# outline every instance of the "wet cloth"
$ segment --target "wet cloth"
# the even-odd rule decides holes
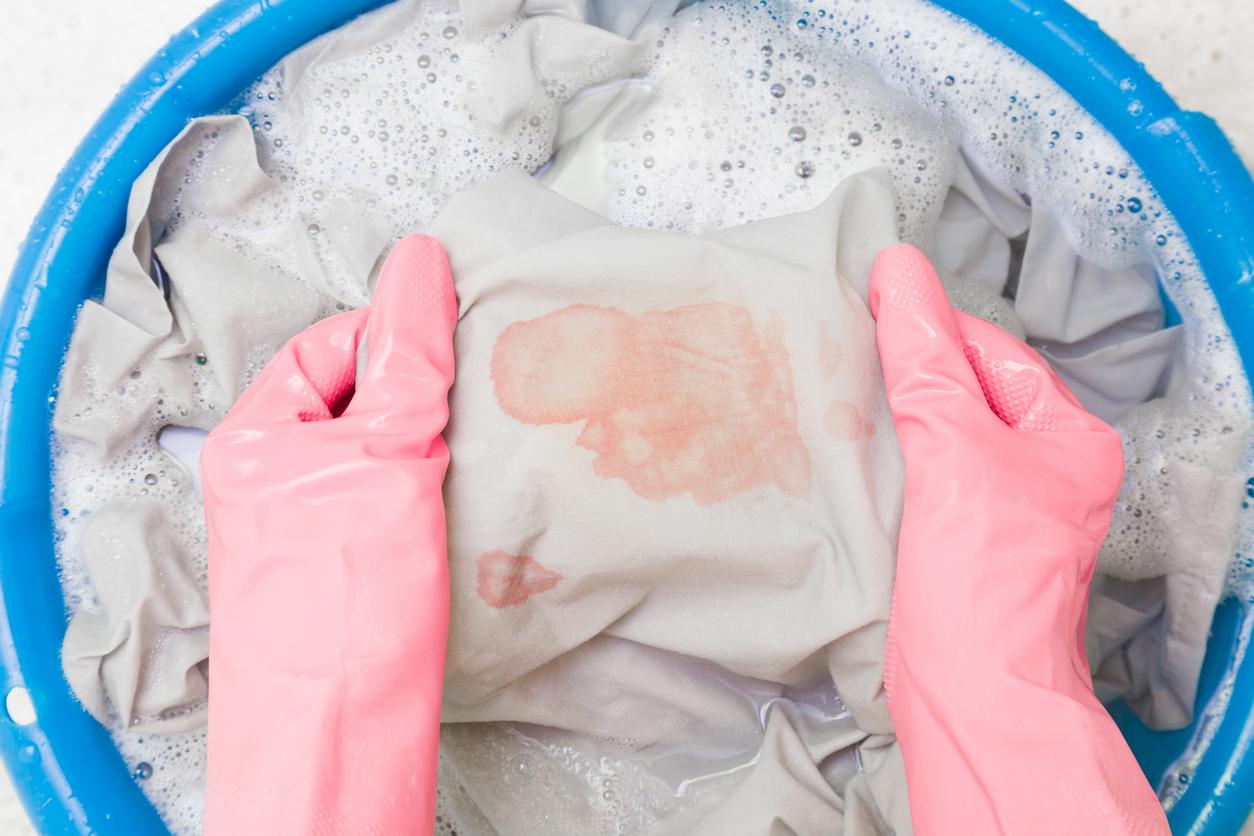
[[[70,685],[100,720],[135,731],[196,729],[204,725],[204,692],[194,677],[207,643],[203,603],[185,597],[186,614],[150,604],[164,595],[157,587],[165,544],[186,557],[187,570],[203,590],[206,575],[205,536],[198,489],[184,463],[160,449],[157,437],[165,426],[202,432],[212,429],[263,364],[295,333],[327,315],[365,304],[380,258],[393,241],[429,220],[446,196],[493,169],[523,157],[516,149],[535,149],[518,164],[537,166],[549,155],[558,103],[542,93],[539,80],[565,85],[568,96],[607,75],[630,73],[643,48],[636,42],[578,22],[584,6],[509,1],[474,3],[467,22],[454,3],[401,1],[290,55],[269,76],[284,87],[284,116],[267,123],[286,135],[289,148],[326,139],[317,124],[322,91],[361,83],[355,64],[384,40],[415,51],[462,27],[505,45],[489,62],[477,64],[471,45],[458,60],[437,52],[437,61],[459,60],[462,74],[486,88],[506,67],[518,82],[472,112],[459,108],[426,127],[434,141],[422,171],[410,171],[403,199],[392,190],[387,212],[378,210],[384,180],[372,190],[332,148],[313,148],[328,164],[321,171],[295,171],[283,156],[259,145],[248,121],[235,115],[196,119],[151,164],[133,186],[124,234],[109,263],[103,298],[84,303],[66,359],[55,415],[57,488],[61,561],[71,626],[63,656]],[[626,34],[669,10],[662,2],[652,14],[648,3],[595,12]],[[88,527],[87,518],[118,502],[124,508],[138,501],[159,503],[165,514],[110,514]],[[117,550],[112,564],[92,558],[88,539],[133,542],[135,547]],[[470,136],[483,156],[466,161],[457,143]],[[533,53],[535,40],[563,43],[567,51]],[[114,571],[129,579],[121,586],[101,574]],[[171,629],[194,642],[161,640]],[[317,202],[316,213],[301,199],[310,192]]]
[[[207,693],[207,671],[209,610],[202,580],[193,576],[193,562],[171,537],[171,524],[161,503],[113,503],[91,517],[86,526],[81,557],[95,585],[98,608],[76,612],[64,636],[62,664],[66,675],[85,707],[99,718],[108,718],[112,709],[128,726],[153,732],[176,731],[203,724]]]
[[[83,304],[65,362],[54,423],[63,516],[63,543],[82,578],[80,588],[70,588],[71,618],[62,652],[66,677],[84,705],[103,721],[114,711],[123,727],[139,731],[179,731],[204,724],[208,618],[203,520],[198,496],[185,469],[159,449],[155,436],[164,425],[211,429],[247,381],[251,362],[266,358],[293,333],[318,318],[323,309],[313,291],[248,259],[206,231],[249,200],[264,199],[272,184],[260,169],[250,131],[239,118],[207,118],[191,128],[150,166],[133,189],[125,235],[110,261],[104,298]],[[212,159],[224,162],[223,178],[200,181],[194,198],[204,217],[172,229],[172,196],[199,150],[197,140],[210,134],[221,140]],[[247,306],[223,304],[223,299],[249,299]],[[177,281],[158,283],[170,273]]]
[[[1024,338],[1047,359],[1088,410],[1119,428],[1125,441],[1126,477],[1109,536],[1100,554],[1090,633],[1090,657],[1103,699],[1126,696],[1145,722],[1156,728],[1178,728],[1189,722],[1212,616],[1233,554],[1250,431],[1248,414],[1218,414],[1197,404],[1211,402],[1181,324],[1167,325],[1167,305],[1146,253],[1132,250],[1118,262],[1101,263],[1085,256],[1048,202],[1014,192],[995,182],[976,161],[959,150],[931,165],[948,170],[939,187],[943,198],[931,227],[904,233],[931,252],[955,306]],[[773,161],[778,149],[746,164],[728,150],[762,146],[758,123],[775,121],[776,137],[788,134],[795,118],[772,109],[743,125],[723,125],[705,166],[684,165],[689,146],[673,149],[661,139],[693,123],[713,123],[730,101],[747,110],[758,106],[752,92],[704,59],[702,27],[676,27],[679,44],[639,81],[603,85],[576,99],[564,112],[554,164],[541,175],[549,186],[587,207],[630,225],[645,216],[671,228],[699,232],[761,217],[753,201],[789,175],[788,165]],[[898,117],[919,145],[953,150],[955,141],[927,121],[917,121],[902,104]],[[826,112],[806,114],[800,142],[846,137],[834,127],[821,131]],[[899,158],[901,141],[867,150],[870,138],[856,134],[863,162]],[[839,180],[842,163],[827,156],[807,180],[820,186]],[[775,211],[811,206],[802,190],[770,196]],[[707,181],[723,178],[739,199],[709,200]],[[858,89],[859,67],[845,67],[845,85]],[[900,201],[910,188],[895,172],[894,183]],[[698,98],[689,91],[701,87],[718,92]],[[666,200],[672,192],[690,198],[686,203]],[[891,103],[896,90],[876,91]]]
[[[588,165],[552,168],[552,187],[584,204],[571,171],[605,171],[606,143],[666,137],[664,120],[646,128],[621,109],[623,132],[604,131],[601,106],[568,119],[584,86],[639,72],[648,60],[639,46],[571,18],[609,5],[482,3],[468,22],[451,5],[401,1],[295,53],[263,81],[244,118],[212,117],[195,121],[135,183],[126,231],[110,264],[104,297],[83,307],[63,372],[56,411],[58,531],[71,627],[64,650],[65,670],[77,695],[111,728],[139,731],[201,728],[204,714],[199,676],[206,629],[195,598],[182,598],[186,613],[156,605],[162,555],[182,555],[197,586],[204,585],[204,532],[191,475],[155,441],[163,426],[211,429],[260,367],[286,339],[318,318],[366,303],[379,259],[393,240],[428,224],[451,195],[498,169],[537,170],[560,144],[558,162],[583,155]],[[1167,341],[1186,355],[1197,346],[1143,325],[1164,313],[1141,270],[1120,278],[1132,291],[1098,323],[1076,330],[1067,318],[1098,300],[1111,301],[1101,280],[1083,283],[1098,295],[1072,294],[1061,319],[1019,310],[1019,290],[1037,284],[1063,292],[1084,267],[1065,233],[1037,237],[1029,260],[1030,227],[1047,222],[1046,205],[1000,187],[951,147],[933,227],[918,233],[956,304],[1021,335],[1035,321],[1033,343],[1071,364],[1068,379],[1087,400],[1080,378],[1119,383],[1105,398],[1120,408],[1128,472],[1099,564],[1099,573],[1089,623],[1090,652],[1104,699],[1124,693],[1154,726],[1180,725],[1189,716],[1211,617],[1230,555],[1248,416],[1208,415],[1191,398],[1205,382],[1161,350]],[[787,172],[802,187],[765,201],[707,202],[708,216],[684,210],[685,201],[741,162],[738,155],[711,144],[685,193],[650,191],[672,217],[714,228],[817,205],[841,182],[821,166],[807,178]],[[623,421],[580,402],[570,422],[528,415],[531,430],[585,435],[586,455],[603,461],[606,485],[676,494],[697,505],[684,480],[647,484],[628,457],[607,455],[596,434],[618,432]],[[545,588],[560,571],[503,550],[485,565],[484,588],[502,602]],[[387,72],[413,80],[412,110],[345,113],[335,98],[351,87],[364,103],[387,98]],[[456,76],[496,91],[500,57],[519,81],[499,91],[490,110],[473,111],[445,82]],[[1102,353],[1125,333],[1138,335],[1135,386],[1120,378],[1123,350]],[[675,332],[674,317],[641,319],[613,321],[632,337]],[[131,543],[108,561],[88,557],[87,534]],[[164,513],[100,515],[117,501],[159,503]],[[498,54],[476,49],[475,32],[497,39],[532,38]],[[636,196],[635,170],[614,170],[610,195]],[[648,31],[649,13],[621,17],[620,33]],[[1117,374],[1087,374],[1079,366],[1091,354]],[[630,84],[615,99],[630,104],[648,90]],[[777,493],[794,484],[780,472],[771,477]],[[131,585],[111,584],[105,573],[129,573]],[[511,513],[543,516],[547,508],[527,506]],[[848,412],[833,419],[837,426],[857,426]],[[761,724],[748,717],[746,734],[761,735]],[[690,109],[718,103],[676,98]],[[448,109],[421,104],[443,94]],[[625,209],[611,214],[623,224],[635,218]],[[1082,332],[1074,358],[1065,343]],[[546,12],[520,22],[513,12]],[[144,785],[151,791],[165,778],[161,772]],[[168,631],[196,641],[166,642]],[[1129,407],[1140,392],[1156,398]],[[1050,303],[1047,292],[1024,295]],[[381,57],[396,65],[375,71]],[[760,333],[762,311],[750,315]]]
[[[936,262],[957,305],[1021,336],[1043,355],[1087,409],[1118,428],[1124,442],[1125,477],[1097,567],[1087,623],[1088,652],[1098,695],[1107,702],[1121,696],[1153,728],[1181,728],[1190,722],[1213,613],[1222,597],[1234,547],[1244,487],[1244,458],[1250,439],[1250,416],[1198,407],[1208,400],[1205,387],[1218,384],[1195,371],[1182,324],[1166,325],[1167,312],[1158,277],[1146,264],[1101,265],[1078,254],[1062,224],[1048,207],[1001,188],[981,172],[977,163],[963,160],[937,226]],[[972,279],[1011,301],[1011,317],[979,304],[965,304],[964,282],[953,282],[954,276]]]
[[[854,603],[835,623],[824,616],[824,595],[833,591],[822,561],[806,569],[807,547],[794,548],[800,563],[781,577],[779,560],[760,562],[780,547],[759,533],[757,548],[744,553],[749,542],[738,545],[743,558],[753,558],[744,566],[745,606],[751,606],[760,583],[784,584],[784,591],[809,576],[820,583],[805,593],[812,603],[805,618],[788,606],[775,608],[794,624],[797,645],[778,649],[770,631],[756,630],[756,649],[745,664],[736,664],[734,656],[721,656],[718,661],[738,668],[726,677],[738,684],[727,693],[708,692],[708,679],[694,675],[679,681],[674,675],[682,647],[640,648],[645,633],[628,632],[628,638],[607,635],[604,642],[584,642],[584,653],[567,653],[562,663],[573,672],[574,693],[600,682],[598,694],[622,692],[618,730],[623,740],[641,717],[687,718],[689,725],[678,742],[734,740],[737,751],[701,761],[742,766],[764,746],[780,759],[755,770],[743,786],[756,789],[735,805],[704,803],[676,814],[731,816],[735,809],[767,811],[754,800],[774,795],[803,829],[806,822],[823,822],[825,826],[847,821],[851,832],[877,832],[886,829],[885,814],[895,819],[898,832],[907,827],[900,770],[879,696],[878,658],[882,647],[882,622],[891,581],[891,527],[899,488],[881,480],[874,491],[867,490],[871,471],[893,472],[894,449],[889,435],[874,432],[875,378],[873,357],[856,352],[857,340],[842,347],[839,335],[853,326],[870,327],[860,298],[865,281],[866,266],[878,247],[893,240],[891,193],[881,177],[854,181],[824,211],[788,234],[768,228],[757,233],[766,252],[758,261],[786,258],[789,271],[823,278],[821,292],[845,299],[844,308],[829,301],[811,304],[811,311],[830,309],[850,320],[850,324],[833,319],[812,323],[795,337],[801,347],[795,349],[819,384],[830,389],[809,410],[807,431],[844,452],[876,448],[876,466],[853,455],[856,466],[835,467],[831,476],[818,473],[797,428],[789,429],[789,422],[798,420],[786,403],[790,370],[779,368],[779,329],[788,330],[787,322],[800,312],[796,301],[784,312],[761,317],[745,297],[731,302],[697,301],[682,282],[655,280],[654,295],[668,300],[653,317],[648,311],[632,312],[626,330],[664,341],[690,332],[688,317],[710,329],[708,350],[715,356],[734,351],[747,339],[754,347],[740,358],[736,374],[751,376],[739,384],[736,397],[744,397],[753,384],[773,381],[773,401],[738,416],[734,400],[719,407],[738,430],[755,434],[753,444],[730,437],[710,449],[708,458],[686,463],[673,481],[651,482],[647,474],[633,474],[630,460],[607,455],[618,475],[607,480],[612,490],[679,499],[686,508],[721,505],[733,499],[754,504],[751,497],[763,495],[792,503],[822,479],[856,480],[839,491],[850,498],[837,501],[833,492],[825,501],[834,506],[859,507],[860,526],[874,534],[881,560],[874,572],[846,567],[849,583],[835,591],[831,606]],[[101,320],[124,336],[147,311],[171,311],[152,331],[146,331],[132,354],[117,358],[118,374],[104,379],[95,376],[101,369],[94,359],[96,340],[108,338],[84,324],[70,353],[58,417],[62,441],[72,453],[63,464],[113,462],[118,470],[131,470],[126,456],[144,456],[153,474],[161,474],[155,485],[142,487],[164,503],[179,508],[197,508],[194,483],[155,443],[155,431],[165,425],[213,426],[217,409],[222,409],[255,372],[257,365],[246,359],[266,352],[270,339],[256,339],[251,351],[219,342],[228,332],[232,316],[240,334],[274,334],[274,343],[304,318],[317,318],[318,294],[281,285],[264,265],[246,264],[226,278],[233,284],[214,297],[220,301],[248,295],[254,282],[275,281],[275,291],[310,300],[305,306],[288,309],[286,318],[266,317],[267,311],[239,311],[233,304],[223,304],[215,315],[201,321],[181,307],[184,295],[196,298],[199,286],[213,287],[216,279],[180,266],[168,275],[166,264],[180,265],[198,253],[210,255],[205,271],[220,257],[214,241],[197,222],[185,222],[171,233],[169,219],[160,214],[168,205],[146,201],[150,193],[161,195],[163,173],[194,158],[223,172],[234,165],[239,173],[213,183],[257,184],[234,195],[238,211],[269,196],[270,181],[259,173],[256,158],[249,145],[236,140],[250,135],[241,120],[225,119],[199,122],[150,171],[147,179],[137,186],[137,231],[156,226],[168,230],[153,254],[146,239],[136,232],[118,252],[119,269],[111,277],[112,287],[102,305],[90,304],[84,323]],[[135,730],[159,730],[158,718],[179,717],[182,729],[203,723],[202,692],[170,693],[140,667],[126,664],[146,652],[173,653],[172,660],[196,671],[203,669],[204,649],[146,642],[143,629],[128,634],[129,650],[114,662],[127,676],[102,678],[81,667],[66,666],[85,702],[103,718],[108,707],[154,704],[152,710],[124,715],[126,725]],[[517,613],[519,601],[547,590],[563,569],[569,578],[571,569],[559,563],[554,570],[531,557],[520,545],[497,542],[487,560],[478,552],[467,562],[471,569],[462,586],[480,609],[495,617]],[[480,668],[482,661],[467,663],[466,658],[513,637],[513,624],[502,636],[478,642],[478,651],[462,643],[461,663],[472,673],[459,682],[450,674],[450,694],[463,693],[468,715],[492,716],[490,712],[506,706],[498,716],[511,716],[510,702],[531,706],[521,719],[535,721],[534,700],[524,700],[525,688],[502,689],[498,699],[483,701],[484,682],[493,682]],[[526,234],[552,236],[586,227],[632,235],[518,177],[527,205],[542,195],[562,210],[536,216],[536,227]],[[83,626],[72,631],[66,657],[91,656],[93,651],[79,640],[98,612],[111,613],[112,586],[106,582],[95,585],[96,605],[77,611],[74,619]],[[600,594],[611,593],[609,605],[625,612],[665,601],[661,592],[644,594],[645,585],[624,583],[621,600],[617,577]],[[815,700],[797,693],[826,682],[830,691],[831,669],[848,670],[840,687],[848,706],[833,694],[817,702],[833,707],[811,727],[804,719],[814,713]],[[190,563],[196,568],[200,531],[144,517],[147,540],[166,531],[186,545]],[[571,711],[563,722],[578,728],[605,727],[605,701],[582,702],[583,717]],[[496,246],[512,244],[524,249],[526,239],[510,230],[501,217],[484,213],[483,218],[496,218],[492,226],[466,225],[483,236],[497,228]],[[680,580],[700,587],[709,557],[692,555]],[[632,700],[622,672],[658,671],[642,680],[655,686]],[[117,413],[107,421],[94,420],[102,386],[118,397]],[[736,695],[746,690],[766,692],[768,733],[764,733],[757,709]],[[516,641],[511,652],[499,654],[497,665],[538,665],[536,658],[520,652]],[[710,653],[727,644],[719,632],[706,628],[695,646]],[[635,667],[608,665],[617,656],[605,650],[605,641],[628,647]],[[137,601],[161,596],[161,585],[155,582],[124,593]],[[151,548],[142,547],[124,551],[124,561],[153,561],[160,555]],[[704,281],[718,284],[725,263],[715,255],[706,265]],[[471,432],[460,456],[468,467],[476,461],[477,438]],[[704,255],[711,246],[672,234],[663,238],[675,244],[691,245]],[[719,484],[707,492],[702,475],[713,466],[720,475]],[[561,423],[530,425],[520,421],[519,428],[533,432],[546,429],[567,430]],[[839,260],[848,262],[843,271],[855,277],[856,287],[835,278]],[[474,270],[476,254],[486,257],[494,251],[470,246],[467,269]],[[841,545],[843,559],[865,559],[861,551]],[[837,223],[846,205],[860,205],[864,210]],[[131,422],[133,438],[117,431],[120,417]],[[844,229],[838,249],[833,249],[832,229]],[[505,670],[505,679],[529,673],[520,667]],[[206,137],[215,133],[208,156],[200,156]],[[722,789],[704,794],[706,799],[727,799]],[[598,427],[613,429],[613,415],[597,422]],[[862,770],[855,768],[854,746],[859,746]],[[171,299],[167,307],[160,281],[166,281]],[[746,291],[729,286],[726,295],[731,299]],[[98,517],[102,526],[117,525],[109,515]],[[810,534],[822,540],[829,536],[840,546],[846,537]],[[593,452],[577,445],[570,452],[586,455]],[[529,341],[524,327],[519,345],[526,347]],[[194,626],[203,642],[203,619]],[[654,424],[651,431],[666,433],[666,426]],[[570,703],[555,700],[550,704],[570,709]],[[692,610],[696,625],[707,621]],[[455,764],[457,746],[447,746]],[[114,385],[124,386],[125,395],[113,392]],[[477,307],[492,310],[492,305],[482,300]],[[593,609],[600,610],[607,604],[598,600]],[[446,717],[458,717],[451,705]],[[581,671],[579,659],[591,660]],[[164,368],[173,369],[168,384]],[[648,575],[636,567],[643,583]],[[655,500],[638,498],[647,507]],[[631,618],[619,618],[624,628]],[[110,530],[98,536],[116,536]],[[817,765],[828,762],[822,773]],[[683,686],[660,687],[677,682]]]
[[[757,760],[728,792],[739,808],[799,817],[796,832],[866,832],[812,762],[778,761],[798,734],[781,706],[767,711],[767,744],[754,712],[708,675],[680,675],[694,660],[782,692],[829,678],[856,724],[831,741],[811,741],[821,757],[870,739],[863,761],[872,799],[862,799],[899,833],[908,826],[904,807],[887,804],[901,788],[879,783],[886,727],[879,669],[901,487],[899,458],[882,397],[864,293],[872,257],[896,236],[888,178],[873,173],[849,180],[815,210],[696,237],[618,227],[518,174],[507,174],[455,196],[427,231],[447,246],[462,309],[455,341],[461,375],[451,397],[448,439],[454,462],[445,486],[453,598],[444,722],[516,721],[632,743],[623,757],[646,758],[650,750],[683,745],[744,745]],[[686,826],[687,832],[719,832],[715,818]]]

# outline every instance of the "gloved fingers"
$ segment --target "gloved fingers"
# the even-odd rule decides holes
[[[955,316],[970,365],[974,371],[990,408],[1006,424],[1014,429],[1044,431],[1067,430],[1091,430],[1113,432],[1104,422],[1087,412],[1041,355],[1022,341],[994,325],[976,317],[956,311]]]
[[[297,334],[276,354],[235,404],[219,427],[219,431],[272,423],[319,421],[331,418],[336,407],[353,393],[356,349],[369,316],[369,307],[342,313],[323,319]]]
[[[457,317],[457,306],[448,259],[438,241],[417,233],[399,241],[387,257],[376,288],[367,333],[368,361],[346,415],[398,414],[413,418],[431,415],[439,421],[432,435],[440,433],[447,418],[447,393],[454,375],[452,337]]]
[[[880,252],[873,268],[869,289],[870,309],[876,320],[876,336],[890,404],[899,433],[907,431],[912,420],[924,421],[931,416],[961,412],[964,417],[988,414],[979,382],[968,362],[948,298],[935,271],[923,253],[909,244],[900,244]]]

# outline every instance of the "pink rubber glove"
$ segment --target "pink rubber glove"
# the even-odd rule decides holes
[[[1123,473],[1119,435],[1083,409],[1036,351],[994,326],[952,310],[938,278],[923,254],[906,244],[881,252],[872,274],[870,300],[889,399],[906,466],[906,491],[884,676],[892,717],[906,764],[908,791],[916,832],[923,835],[1168,834],[1164,812],[1116,727],[1092,691],[1083,638],[1089,583]]]
[[[207,834],[400,834],[432,833],[439,722],[449,603],[442,483],[449,459],[443,438],[454,360],[451,341],[457,312],[447,259],[435,240],[414,235],[399,242],[385,263],[372,306],[323,320],[292,339],[265,368],[205,444],[202,463],[209,537],[211,626]],[[356,348],[365,330],[370,360],[354,391]]]

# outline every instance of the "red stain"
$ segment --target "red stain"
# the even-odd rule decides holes
[[[829,323],[822,320],[819,324],[819,354],[818,358],[820,371],[826,379],[831,380],[837,376],[843,355],[843,344],[828,334]]]
[[[796,427],[796,409],[791,372],[782,340],[782,324],[774,316],[760,332],[744,307],[709,302],[635,316],[614,308],[576,305],[506,327],[494,346],[491,373],[498,401],[504,411],[519,421],[535,425],[586,422],[576,444],[596,453],[593,470],[602,477],[623,479],[639,496],[657,502],[689,492],[700,505],[714,504],[758,487],[771,486],[796,497],[810,491],[811,461]]]
[[[493,608],[502,608],[524,603],[530,596],[552,589],[561,579],[561,575],[546,568],[528,555],[514,555],[498,550],[482,554],[477,561],[477,592],[483,601]]]
[[[875,434],[875,425],[865,419],[862,413],[855,404],[845,401],[837,401],[830,405],[825,415],[824,423],[828,433],[835,439],[843,441],[852,441],[862,439],[868,439]]]

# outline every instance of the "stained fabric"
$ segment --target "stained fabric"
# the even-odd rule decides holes
[[[881,173],[852,178],[813,211],[699,236],[623,229],[518,174],[502,176],[455,196],[428,230],[449,251],[462,311],[455,340],[460,372],[450,403],[449,445],[455,462],[445,485],[453,601],[443,721],[447,723],[522,722],[602,740],[630,740],[615,756],[647,763],[659,750],[718,745],[741,752],[708,762],[690,754],[688,781],[736,767],[745,775],[722,791],[718,813],[689,810],[683,797],[671,799],[685,832],[721,832],[733,808],[759,817],[783,812],[796,832],[879,832],[884,820],[901,833],[909,823],[899,794],[879,760],[897,757],[880,739],[887,734],[879,670],[901,489],[899,457],[879,386],[871,325],[862,294],[873,255],[895,238],[891,186]],[[868,741],[859,801],[836,792],[817,767],[826,757]],[[824,681],[834,682],[839,701],[815,705],[799,693]],[[745,691],[769,695],[759,717]],[[830,704],[848,708],[850,723],[828,713]],[[878,812],[845,816],[848,806]]]
[[[463,519],[487,522],[462,528],[454,587],[469,609],[454,608],[448,717],[562,720],[568,730],[506,729],[498,722],[461,723],[445,732],[444,802],[479,824],[506,813],[457,777],[500,780],[512,763],[493,759],[485,742],[504,735],[537,771],[601,750],[582,730],[661,712],[702,740],[729,734],[735,751],[702,761],[731,767],[744,752],[774,752],[761,768],[707,784],[726,806],[694,804],[685,814],[711,825],[750,811],[738,802],[786,788],[792,828],[822,818],[859,833],[903,825],[904,786],[876,689],[883,646],[884,544],[853,554],[868,529],[890,543],[901,495],[868,468],[889,458],[891,431],[869,406],[882,385],[872,355],[855,349],[870,259],[901,235],[901,174],[872,171],[902,156],[859,136],[866,157],[786,165],[787,185],[767,201],[689,201],[709,183],[732,177],[774,182],[775,170],[752,171],[734,141],[702,148],[708,165],[690,169],[658,150],[655,171],[673,166],[678,186],[637,199],[637,172],[611,166],[614,149],[665,136],[667,114],[727,104],[661,85],[651,71],[685,73],[702,62],[698,29],[681,32],[696,57],[655,65],[650,45],[674,4],[547,2],[456,5],[401,0],[295,53],[267,76],[240,116],[195,120],[133,186],[126,230],[110,263],[102,298],[83,305],[62,376],[55,416],[57,522],[70,623],[63,662],[75,694],[110,728],[146,733],[202,723],[203,600],[163,591],[169,578],[204,589],[204,529],[186,447],[166,453],[156,439],[164,427],[209,431],[285,339],[323,316],[366,304],[383,252],[406,232],[443,225],[457,277],[470,276],[458,350],[478,363],[474,386],[454,389],[455,411],[450,497]],[[1172,327],[1152,269],[1090,262],[1047,202],[1003,188],[947,134],[884,93],[928,147],[939,198],[905,234],[931,256],[955,305],[1029,339],[1090,408],[1122,433],[1127,471],[1098,567],[1088,622],[1089,653],[1102,699],[1124,696],[1152,727],[1180,727],[1190,719],[1209,627],[1231,557],[1250,416],[1215,414],[1191,359],[1206,349],[1185,325]],[[392,123],[351,134],[340,109],[350,87],[367,109],[387,95],[386,73],[413,73],[413,106]],[[645,225],[644,205],[666,226],[707,237],[614,249],[621,264],[594,260],[589,243],[629,233],[606,222]],[[728,249],[830,284],[808,304],[749,278]],[[684,584],[697,593],[739,589],[716,602],[726,612],[751,612],[757,631],[703,617],[686,633]],[[543,693],[566,711],[535,714],[525,684],[566,677],[583,688],[614,682],[577,711],[560,688]],[[848,483],[838,501],[815,440],[881,457],[840,459]],[[737,559],[715,559],[705,531],[666,505],[720,518],[718,538]],[[539,174],[550,191],[506,179],[449,203],[453,196],[506,168]],[[452,76],[491,94],[425,109]],[[764,537],[788,520],[792,575],[762,561],[779,547]],[[810,604],[773,610],[787,628],[770,627],[760,587]],[[735,687],[702,689],[707,669],[679,664],[692,657],[721,667]],[[554,559],[545,549],[582,530],[584,555]],[[735,429],[695,445],[683,438],[683,423]],[[691,259],[692,275],[653,266],[670,247]],[[563,282],[508,268],[545,256]],[[526,461],[532,479],[494,477],[499,459]],[[797,718],[812,703],[838,719],[816,731]],[[401,149],[374,168],[362,161],[369,142]],[[477,207],[462,229],[436,215]],[[587,480],[562,489],[558,462]],[[547,635],[577,614],[575,634]],[[579,256],[587,271],[572,279],[566,262]],[[616,557],[608,568],[591,560],[604,549]],[[827,514],[800,509],[822,496]],[[517,208],[507,217],[484,194]],[[818,327],[820,309],[843,316]],[[671,537],[674,561],[657,559]]]

